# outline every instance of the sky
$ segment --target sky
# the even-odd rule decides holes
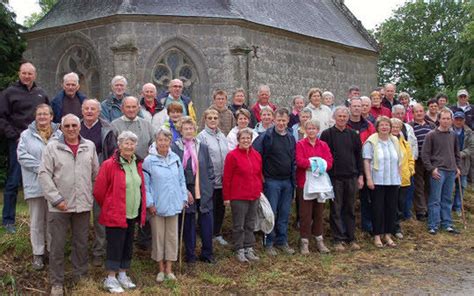
[[[394,9],[402,5],[407,0],[345,0],[345,4],[362,23],[366,29],[373,29],[385,19],[389,17]],[[10,0],[9,2],[14,11],[17,15],[16,21],[22,25],[26,16],[28,16],[34,12],[39,12],[40,8],[36,0]],[[306,0],[298,0],[302,2]],[[322,0],[327,1],[329,0]]]

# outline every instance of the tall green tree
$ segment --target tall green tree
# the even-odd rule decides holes
[[[59,0],[38,0],[38,3],[41,9],[42,10],[38,13],[33,13],[28,17],[26,18],[24,22],[24,26],[28,28],[32,27],[32,26],[47,14],[58,1]]]
[[[461,34],[472,18],[469,10],[472,4],[446,0],[447,1],[421,1],[409,2],[395,11],[392,17],[386,20],[375,32],[375,36],[380,45],[380,54],[378,68],[379,83],[396,82],[400,89],[409,91],[418,101],[424,101],[435,95],[436,91],[453,88],[467,83],[459,76],[460,66],[448,68],[454,57],[463,61],[473,55],[474,51],[466,52],[460,58],[459,55]],[[472,75],[472,73],[466,73],[466,76]],[[464,64],[463,69],[467,69]]]

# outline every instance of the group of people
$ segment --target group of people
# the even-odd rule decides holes
[[[213,244],[229,245],[221,232],[226,208],[230,207],[232,219],[232,247],[239,262],[258,261],[255,233],[261,199],[266,197],[273,213],[274,229],[262,237],[265,253],[270,256],[296,253],[288,242],[289,220],[294,198],[301,254],[309,254],[312,239],[319,253],[331,252],[324,242],[323,212],[328,201],[333,251],[357,250],[355,201],[360,198],[361,228],[372,235],[377,248],[397,246],[395,239],[403,239],[402,221],[411,217],[413,204],[416,218],[426,222],[429,233],[435,235],[442,229],[453,234],[459,233],[453,226],[451,211],[460,212],[462,191],[466,187],[473,142],[472,129],[474,112],[466,90],[459,90],[457,104],[447,109],[447,96],[442,94],[429,101],[427,114],[420,103],[410,104],[410,96],[403,91],[396,97],[396,85],[390,84],[374,89],[369,97],[361,96],[358,86],[351,87],[344,105],[335,106],[334,94],[312,87],[306,97],[298,95],[293,98],[291,111],[272,104],[269,85],[259,85],[256,102],[251,108],[246,105],[245,90],[234,90],[229,105],[227,91],[214,90],[211,106],[198,118],[191,99],[183,95],[183,82],[178,79],[171,80],[167,92],[160,94],[152,83],[143,84],[140,98],[127,94],[127,78],[117,75],[111,80],[111,95],[101,102],[79,92],[79,76],[73,72],[63,77],[63,89],[51,101],[42,89],[35,84],[36,68],[30,63],[22,63],[18,81],[0,94],[0,126],[8,144],[9,168],[4,193],[3,224],[8,233],[15,233],[15,213],[17,192],[21,179],[30,214],[30,231],[34,269],[43,269],[45,256],[48,251],[51,295],[62,295],[64,280],[64,250],[69,228],[72,234],[72,252],[73,280],[78,280],[88,272],[88,232],[91,212],[94,220],[93,265],[100,266],[105,262],[107,274],[103,287],[114,294],[137,287],[128,275],[133,255],[133,242],[150,249],[152,259],[158,263],[156,281],[176,280],[172,263],[177,261],[180,235],[184,238],[184,259],[190,266],[197,261],[215,263]],[[197,229],[202,243],[200,253],[196,254]]]

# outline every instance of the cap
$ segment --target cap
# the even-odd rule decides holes
[[[453,117],[456,118],[460,118],[465,119],[465,115],[464,112],[460,111],[457,111],[455,112]]]
[[[458,91],[457,94],[458,97],[462,95],[464,95],[468,97],[469,97],[469,94],[467,90],[463,89],[462,89]]]

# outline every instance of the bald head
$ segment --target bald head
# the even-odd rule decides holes
[[[31,89],[35,80],[36,80],[36,69],[33,64],[32,64],[28,62],[26,63],[21,64],[19,71],[19,79],[21,83],[25,85],[29,89]]]
[[[156,87],[154,84],[150,83],[147,83],[143,85],[142,90],[142,95],[146,102],[153,104],[154,101],[157,93]]]

